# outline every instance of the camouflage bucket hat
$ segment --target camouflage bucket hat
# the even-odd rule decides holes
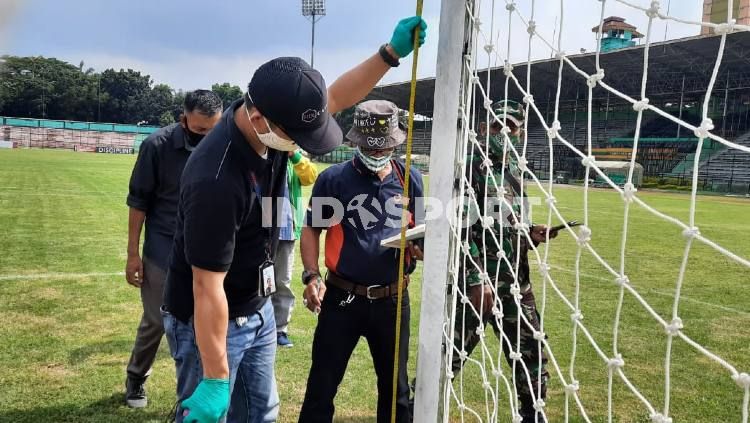
[[[355,145],[369,149],[384,149],[393,148],[403,143],[406,138],[406,134],[399,124],[399,109],[394,103],[384,100],[371,100],[360,103],[355,109],[353,125],[347,134],[346,139]]]
[[[504,118],[512,122],[520,128],[523,126],[525,119],[524,107],[518,102],[511,100],[502,100],[492,103],[491,108],[500,120]]]

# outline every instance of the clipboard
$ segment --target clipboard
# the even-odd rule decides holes
[[[425,234],[425,224],[420,224],[406,231],[406,242],[424,238]],[[400,232],[395,235],[382,240],[380,244],[383,247],[396,248],[400,248],[401,233]]]

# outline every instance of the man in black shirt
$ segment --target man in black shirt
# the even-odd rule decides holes
[[[288,152],[300,148],[316,155],[325,154],[340,144],[344,136],[331,114],[342,110],[363,99],[402,54],[391,45],[384,45],[379,52],[343,75],[327,89],[321,75],[300,58],[277,58],[256,69],[243,100],[233,103],[187,163],[181,183],[177,228],[165,293],[163,312],[165,329],[177,370],[177,393],[180,403],[175,416],[178,422],[215,422],[227,415],[228,421],[276,421],[279,402],[274,373],[276,331],[273,308],[267,297],[273,293],[259,282],[273,276],[273,256],[279,237],[277,217],[279,200],[283,201]],[[406,32],[402,45],[412,44],[415,26],[426,26],[420,17],[401,21],[396,31]]]
[[[205,90],[197,90],[186,94],[181,122],[160,129],[149,136],[142,144],[131,177],[127,204],[130,208],[129,217],[126,281],[133,286],[140,288],[143,312],[127,369],[126,392],[126,405],[135,408],[141,408],[147,405],[144,383],[150,373],[164,330],[159,309],[162,303],[164,282],[173,240],[178,201],[180,177],[190,154],[204,136],[221,119],[222,101],[214,92]],[[144,220],[146,232],[142,259],[139,246]]]

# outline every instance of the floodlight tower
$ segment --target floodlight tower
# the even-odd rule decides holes
[[[325,0],[302,0],[302,15],[312,22],[311,55],[310,65],[314,68],[314,57],[315,35],[315,23],[322,18],[326,14],[325,5]]]

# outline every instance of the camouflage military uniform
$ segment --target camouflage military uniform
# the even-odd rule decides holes
[[[504,179],[500,169],[501,161],[495,160],[496,168],[491,168],[498,186],[505,188],[505,198],[512,206],[511,211],[504,205],[499,209],[488,203],[487,213],[495,218],[493,232],[502,245],[502,252],[489,232],[483,234],[484,229],[481,220],[477,220],[472,226],[466,229],[470,243],[470,254],[476,263],[483,265],[486,252],[487,273],[500,298],[502,318],[498,319],[490,312],[483,314],[482,329],[489,323],[502,344],[504,353],[511,368],[512,362],[508,345],[500,335],[504,332],[512,348],[516,347],[516,337],[520,335],[520,352],[531,377],[531,392],[523,366],[517,363],[515,378],[522,416],[533,422],[534,413],[532,391],[536,395],[538,381],[541,381],[542,400],[546,395],[546,383],[549,377],[546,367],[547,358],[542,350],[542,367],[540,372],[538,343],[533,337],[533,332],[522,320],[518,334],[518,309],[510,291],[514,278],[506,262],[500,259],[504,254],[515,269],[518,235],[512,225],[521,214],[521,202],[526,200],[521,195],[522,176],[515,161],[509,159],[506,164]],[[463,304],[458,300],[454,333],[455,348],[469,356],[481,340],[477,332],[480,325],[479,320],[468,304]],[[529,276],[527,239],[521,236],[518,275],[521,297],[520,301],[521,311],[535,330],[539,330],[539,319]],[[470,220],[476,212],[481,216],[484,209],[485,178],[487,181],[487,198],[497,201],[498,193],[479,152],[475,151],[472,158],[467,158],[467,171],[472,170],[472,186],[477,199],[479,210],[469,208],[467,213]],[[466,259],[466,266],[459,272],[468,288],[482,283],[476,268]],[[461,369],[463,364],[458,352],[453,350],[452,370],[456,375]],[[464,282],[460,279],[458,289],[463,291]],[[499,220],[505,218],[502,227]]]

